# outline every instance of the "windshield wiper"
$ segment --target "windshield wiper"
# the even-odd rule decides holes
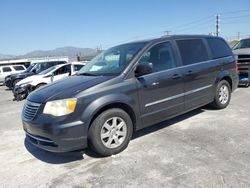
[[[78,73],[75,75],[82,76],[97,76],[97,75],[90,73]]]

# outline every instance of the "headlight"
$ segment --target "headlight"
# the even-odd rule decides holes
[[[69,98],[71,99],[66,99],[60,100],[50,101],[46,103],[43,112],[45,114],[49,114],[55,116],[61,116],[69,114],[73,112],[74,112],[77,101],[77,99],[75,98]]]

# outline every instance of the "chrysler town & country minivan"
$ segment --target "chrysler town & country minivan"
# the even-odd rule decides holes
[[[180,35],[123,44],[109,49],[103,52],[81,69],[76,75],[41,88],[29,95],[23,109],[22,116],[23,126],[27,139],[39,148],[54,152],[65,152],[83,149],[89,146],[100,155],[107,156],[119,153],[127,147],[134,131],[144,128],[208,104],[220,109],[227,107],[231,98],[231,94],[236,88],[239,83],[235,58],[230,48],[222,38],[210,36],[196,35]]]

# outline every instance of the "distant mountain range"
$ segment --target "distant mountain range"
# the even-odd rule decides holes
[[[0,59],[5,59],[14,58],[16,56],[3,54],[0,53]]]
[[[14,55],[9,55],[1,54],[0,52],[0,59],[11,59],[28,58],[45,57],[64,56],[68,56],[70,60],[76,60],[78,54],[80,56],[85,56],[92,55],[96,54],[96,50],[91,48],[86,48],[68,47],[60,47],[62,48],[58,48],[51,50],[39,50],[30,52],[23,55],[16,56]]]

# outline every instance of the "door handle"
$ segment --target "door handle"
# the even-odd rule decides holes
[[[172,79],[177,79],[181,78],[181,75],[179,74],[174,74],[172,77]]]
[[[190,70],[184,74],[187,76],[189,76],[193,74],[193,71]]]

